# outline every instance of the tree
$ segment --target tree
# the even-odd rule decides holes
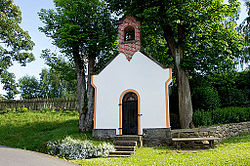
[[[22,19],[21,16],[21,12],[19,9],[19,7],[13,4],[13,0],[0,0],[0,80],[3,85],[3,89],[7,91],[7,98],[13,98],[17,92],[16,88],[17,86],[14,80],[15,78],[14,74],[8,72],[8,68],[13,65],[13,61],[18,61],[21,65],[25,66],[27,62],[30,62],[34,60],[33,54],[29,52],[33,49],[34,43],[32,42],[28,32],[23,30],[19,25]]]
[[[245,38],[243,53],[244,54],[248,57],[248,61],[249,60],[250,50],[250,2],[245,0],[245,7],[246,5],[248,15],[242,22],[239,26],[238,29],[239,31]],[[245,62],[243,61],[242,61],[243,63]]]
[[[3,85],[3,89],[7,91],[6,95],[3,96],[7,99],[14,99],[14,97],[17,93],[18,95],[17,86],[18,86],[16,82],[15,81],[15,75],[12,73],[10,73],[6,70],[2,72],[1,75],[1,82],[4,86]]]
[[[0,94],[0,101],[6,100],[2,94]]]
[[[42,97],[46,98],[63,97],[75,97],[76,95],[76,71],[72,62],[70,61],[66,61],[64,58],[53,53],[52,54],[50,50],[43,50],[41,58],[45,59],[45,64],[49,66],[51,68],[49,69],[43,69],[41,73],[40,74],[40,81],[41,93]]]
[[[25,99],[29,99],[36,98],[40,97],[41,93],[40,89],[39,82],[34,76],[25,76],[21,78],[17,81],[19,81],[20,93],[22,98]]]
[[[231,68],[235,63],[237,58],[246,58],[244,57],[240,57],[240,53],[242,45],[242,39],[235,29],[234,17],[238,13],[239,7],[239,2],[236,0],[228,0],[229,4],[224,4],[222,0],[207,1],[205,0],[161,0],[155,1],[145,0],[147,1],[136,0],[132,1],[128,0],[123,1],[119,0],[108,0],[112,10],[118,14],[122,12],[139,17],[142,21],[142,29],[143,33],[149,34],[169,48],[165,52],[169,54],[173,60],[174,68],[174,72],[176,75],[178,90],[178,103],[181,128],[187,128],[192,127],[192,118],[193,112],[190,89],[189,80],[190,74],[197,72],[203,74],[219,71]]]
[[[74,68],[71,68],[72,64],[65,61],[61,58],[56,57],[56,64],[49,69],[43,69],[41,73],[40,74],[40,80],[37,79],[33,76],[26,76],[22,77],[19,81],[20,92],[19,92],[24,99],[38,98],[38,97],[45,98],[60,98],[75,97],[76,95],[76,74]],[[50,65],[46,60],[46,64]]]
[[[74,62],[77,75],[77,85],[79,121],[79,127],[80,131],[87,130],[92,130],[93,118],[93,99],[94,93],[91,84],[91,76],[94,72],[96,57],[100,55],[108,54],[114,43],[116,31],[113,23],[111,20],[111,15],[104,2],[97,0],[53,0],[56,7],[56,10],[48,10],[42,9],[39,14],[40,19],[46,25],[43,27],[39,27],[40,31],[44,32],[46,36],[52,38],[53,44],[60,48],[61,53],[65,54],[68,58]],[[88,63],[87,95],[88,97],[87,111],[84,102],[86,99],[86,84],[85,73],[87,68],[84,64]]]
[[[53,69],[43,69],[41,73],[40,74],[40,83],[41,93],[41,97],[46,98],[58,98],[65,97],[64,95],[63,97],[64,86],[62,84],[62,80],[60,78],[60,73],[55,72]]]

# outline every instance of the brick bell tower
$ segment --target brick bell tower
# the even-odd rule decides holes
[[[119,52],[125,54],[126,57],[129,62],[132,58],[135,52],[140,51],[141,47],[141,38],[140,28],[139,30],[140,22],[134,17],[130,16],[126,16],[122,18],[119,23]]]

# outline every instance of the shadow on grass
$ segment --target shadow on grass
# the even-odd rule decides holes
[[[78,129],[78,120],[67,120],[63,122],[38,122],[26,123],[25,126],[5,125],[0,126],[0,145],[2,145],[19,148],[25,149],[42,152],[46,152],[46,142],[53,140],[59,140],[63,139],[68,136],[70,136],[73,138],[84,140],[87,139],[92,139],[91,134],[90,132],[80,133]]]

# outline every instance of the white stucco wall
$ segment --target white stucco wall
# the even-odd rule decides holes
[[[119,54],[102,72],[97,75],[93,75],[93,82],[96,87],[97,92],[96,101],[96,129],[116,129],[118,135],[119,121],[119,99],[122,92],[128,89],[132,89],[138,92],[140,96],[140,111],[142,115],[140,118],[141,120],[141,134],[143,128],[166,128],[166,108],[165,87],[165,83],[170,77],[169,73],[169,69],[164,69],[160,66],[144,55],[140,52],[136,52],[130,62],[126,58],[124,54]]]

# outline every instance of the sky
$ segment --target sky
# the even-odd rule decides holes
[[[47,48],[52,50],[52,52],[58,52],[58,49],[51,44],[51,39],[47,38],[43,33],[38,30],[38,27],[43,25],[39,19],[38,14],[37,14],[42,8],[46,9],[50,9],[54,8],[53,1],[54,0],[14,0],[14,4],[18,5],[20,7],[22,14],[22,21],[21,26],[24,30],[29,32],[31,39],[35,42],[35,46],[33,50],[33,54],[34,54],[36,60],[30,63],[29,63],[24,67],[21,66],[17,63],[13,63],[15,64],[11,67],[10,67],[9,71],[15,74],[16,78],[16,81],[25,75],[34,76],[39,79],[39,73],[41,73],[42,69],[47,68],[49,68],[44,64],[44,60],[40,58],[40,57],[42,50],[43,50]],[[244,19],[247,15],[246,11],[246,7],[243,5],[245,0],[241,0],[242,4],[241,3],[241,9],[240,18],[238,21],[239,24]],[[0,94],[5,94],[5,90],[2,90],[2,86],[0,83]]]

